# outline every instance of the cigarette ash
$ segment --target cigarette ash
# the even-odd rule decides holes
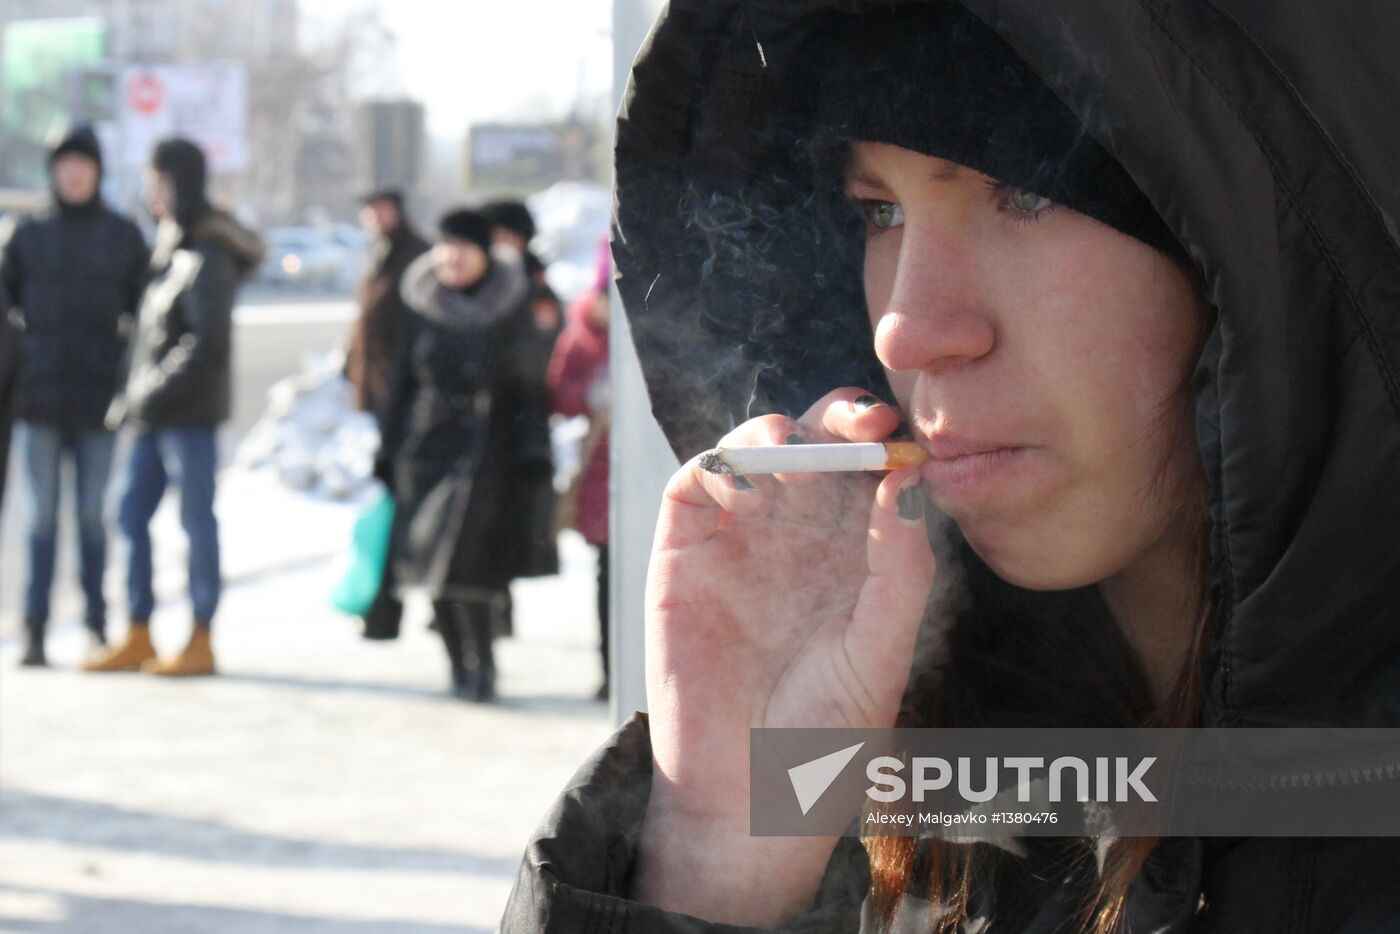
[[[733,470],[723,457],[723,449],[717,448],[701,455],[698,463],[701,469],[709,473],[719,475],[732,474]]]

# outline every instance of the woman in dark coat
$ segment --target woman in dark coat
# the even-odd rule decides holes
[[[261,263],[266,247],[260,236],[207,199],[208,168],[202,149],[190,140],[175,138],[157,144],[147,174],[147,205],[158,225],[149,278],[141,303],[124,392],[113,402],[108,423],[136,429],[117,520],[128,545],[128,630],[122,642],[85,660],[83,670],[94,672],[142,671],[177,678],[215,673],[211,629],[222,591],[218,522],[214,508],[217,471],[217,430],[231,415],[233,315],[241,282]],[[150,620],[156,606],[150,524],[169,486],[179,488],[181,522],[188,538],[188,582],[194,620],[189,641],[178,654],[157,659],[150,635]]]
[[[538,555],[546,550],[548,495],[552,478],[547,427],[541,440],[512,404],[532,359],[531,283],[515,250],[492,249],[489,223],[474,211],[458,210],[442,218],[438,243],[406,271],[401,294],[410,309],[391,380],[377,472],[388,480],[397,502],[391,549],[391,572],[397,587],[423,586],[430,592],[451,667],[454,694],[483,701],[494,695],[493,621],[508,603],[510,581],[538,571]]]
[[[1249,2],[1086,4],[1049,0],[923,2],[674,0],[638,59],[619,129],[614,257],[654,410],[682,459],[662,505],[647,597],[649,715],[632,718],[571,781],[529,846],[501,929],[507,932],[961,931],[1370,932],[1400,929],[1399,841],[1382,837],[1132,837],[1105,832],[1070,838],[761,837],[750,834],[749,744],[751,727],[1400,727],[1400,261],[1396,60],[1388,49],[1400,26],[1395,6]],[[906,429],[931,459],[884,477],[732,477],[704,471],[704,448],[884,440]],[[1397,759],[1371,751],[1331,777],[1375,786],[1393,804]],[[1316,758],[1294,764],[1301,775],[1327,770]]]

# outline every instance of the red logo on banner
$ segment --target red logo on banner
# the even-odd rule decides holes
[[[164,98],[164,88],[158,77],[152,74],[138,75],[130,81],[127,91],[128,100],[131,107],[139,113],[150,115],[161,108]]]

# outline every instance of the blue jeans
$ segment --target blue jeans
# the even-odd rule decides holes
[[[85,619],[89,628],[101,634],[105,627],[105,606],[103,580],[106,563],[107,535],[104,519],[104,502],[113,459],[116,434],[100,429],[70,429],[25,422],[21,433],[23,454],[33,504],[29,529],[29,575],[24,614],[31,628],[41,630],[48,621],[57,547],[61,468],[65,454],[73,461],[76,475],[76,501],[80,578],[86,601]]]
[[[181,523],[189,541],[188,558],[189,590],[196,622],[210,624],[220,599],[221,583],[217,519],[214,513],[216,458],[215,429],[211,427],[162,429],[137,435],[129,460],[127,486],[120,503],[119,525],[129,544],[128,590],[129,612],[132,620],[149,620],[155,608],[152,550],[149,525],[171,481],[179,487]]]

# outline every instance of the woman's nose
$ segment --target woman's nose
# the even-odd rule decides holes
[[[995,344],[996,332],[984,290],[978,287],[979,276],[974,247],[956,232],[948,230],[920,231],[912,227],[905,230],[887,299],[875,322],[875,351],[884,366],[894,372],[918,370],[937,371],[956,367],[986,355]]]

